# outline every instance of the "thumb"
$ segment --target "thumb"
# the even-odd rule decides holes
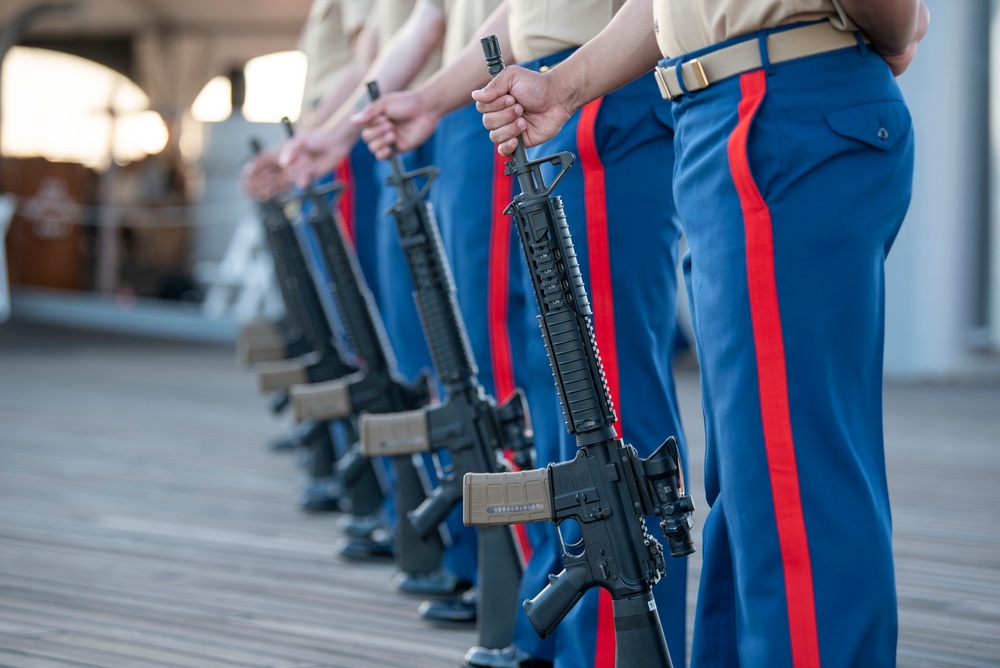
[[[299,143],[295,137],[282,147],[278,155],[278,165],[283,168],[287,169],[290,164],[294,162],[299,149]]]
[[[472,92],[472,98],[476,101],[481,103],[488,104],[509,93],[510,89],[508,72],[505,70],[500,73],[483,88],[476,90]]]
[[[351,116],[351,122],[360,127],[368,127],[376,117],[384,113],[384,109],[386,103],[384,98],[381,98],[369,103],[363,109]]]

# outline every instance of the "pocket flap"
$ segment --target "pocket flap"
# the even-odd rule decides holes
[[[859,105],[826,113],[825,117],[828,124],[833,131],[843,136],[858,140],[878,149],[888,150],[900,139],[909,133],[911,122],[910,115],[905,103],[901,101],[886,101]]]

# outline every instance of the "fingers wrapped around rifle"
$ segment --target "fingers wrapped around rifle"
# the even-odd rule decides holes
[[[361,131],[362,140],[367,144],[369,150],[379,159],[388,159],[391,153],[390,147],[398,142],[398,138],[395,125],[386,116],[382,115],[370,119]]]

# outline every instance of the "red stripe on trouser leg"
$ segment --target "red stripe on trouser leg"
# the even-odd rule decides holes
[[[352,244],[356,244],[354,202],[354,181],[349,157],[343,160],[336,168],[335,173],[336,179],[342,183],[344,187],[338,199],[337,206],[342,218],[347,235]]]
[[[488,274],[488,326],[493,376],[497,402],[504,403],[515,390],[509,333],[507,327],[509,284],[510,218],[503,212],[512,199],[512,181],[504,172],[505,158],[495,153],[494,164],[491,231]]]
[[[747,151],[748,136],[754,118],[765,97],[767,86],[765,71],[758,70],[743,75],[740,80],[742,97],[738,107],[738,123],[728,141],[728,154],[731,172],[744,216],[748,291],[757,366],[764,440],[772,491],[785,585],[792,659],[795,668],[807,668],[820,665],[812,572],[801,499],[790,415],[784,348],[776,281],[772,222],[769,209],[758,189],[751,173]]]
[[[619,372],[614,321],[614,305],[611,276],[605,175],[596,144],[595,125],[602,97],[582,107],[577,133],[577,146],[583,175],[586,218],[586,236],[594,330],[612,402],[619,396]],[[599,595],[595,658],[595,668],[615,668],[615,635],[613,602],[608,591],[601,589]],[[621,436],[621,419],[614,427]]]
[[[512,396],[515,389],[510,339],[507,322],[508,318],[510,231],[510,218],[503,213],[513,196],[512,180],[504,172],[505,158],[494,152],[494,159],[490,251],[488,257],[487,316],[492,370],[497,401],[502,404]],[[530,559],[533,551],[526,526],[519,524],[511,526],[519,547],[523,566]],[[508,462],[513,458],[507,453]]]

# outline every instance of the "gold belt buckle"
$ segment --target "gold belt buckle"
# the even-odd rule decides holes
[[[674,99],[670,92],[666,81],[664,72],[666,68],[656,67],[654,70],[654,75],[662,98],[670,100]]]
[[[666,75],[667,68],[655,67],[654,74],[662,97],[668,100],[672,100],[682,95],[685,88],[691,92],[699,91],[709,86],[709,82],[702,63],[697,59],[693,59],[683,63],[678,69],[678,80],[684,76],[685,72],[689,72],[694,77],[694,85],[688,87],[686,82],[680,82],[681,91],[674,95],[670,91]]]
[[[698,59],[693,59],[684,64],[686,65],[690,65],[690,69],[695,79],[697,87],[688,88],[693,92],[694,91],[701,90],[708,87],[709,83],[703,67],[701,63]]]

